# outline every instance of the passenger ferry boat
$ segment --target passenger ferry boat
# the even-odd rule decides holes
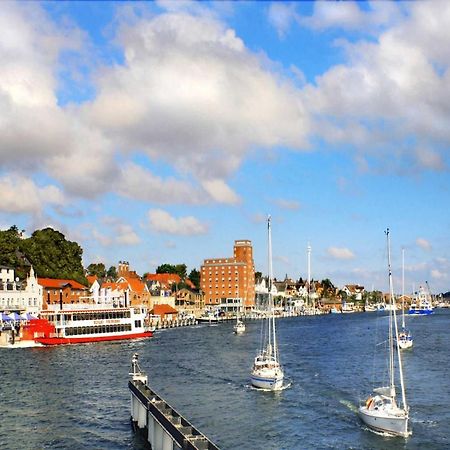
[[[50,309],[41,311],[38,318],[32,319],[24,323],[15,331],[11,330],[11,335],[8,340],[9,347],[42,346],[85,343],[103,341],[109,341],[142,338],[147,338],[153,336],[153,330],[149,326],[146,308],[141,306],[135,307],[119,307],[115,308],[111,305],[91,304],[62,305],[61,309],[59,305],[49,305]]]
[[[428,315],[433,313],[433,307],[431,301],[431,297],[427,291],[420,285],[418,295],[414,302],[412,303],[410,308],[407,314],[414,315]]]

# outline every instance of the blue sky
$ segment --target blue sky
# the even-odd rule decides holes
[[[390,226],[396,291],[400,290],[401,248],[405,249],[405,292],[428,281],[434,293],[450,290],[449,200],[450,86],[450,6],[445,2],[161,2],[3,2],[0,14],[0,170],[0,228],[15,224],[28,233],[49,225],[82,244],[85,264],[103,261],[108,267],[126,259],[140,273],[152,271],[161,263],[187,263],[188,269],[199,268],[204,258],[232,256],[234,239],[249,239],[253,241],[256,270],[266,273],[266,215],[272,214],[275,276],[306,277],[308,242],[312,247],[312,274],[315,279],[330,278],[338,287],[352,282],[386,291],[386,255],[384,230]]]

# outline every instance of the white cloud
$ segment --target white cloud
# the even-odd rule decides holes
[[[281,208],[289,210],[296,210],[300,209],[300,204],[298,201],[285,199],[276,199],[275,202],[276,206],[277,205]]]
[[[444,280],[448,279],[448,272],[444,272],[437,269],[433,269],[432,271],[431,269],[431,275],[433,279]]]
[[[238,196],[223,180],[217,179],[211,179],[202,181],[202,185],[205,190],[213,200],[219,203],[236,204],[240,202],[240,198]]]
[[[117,227],[116,243],[124,245],[135,245],[140,243],[140,239],[133,229],[131,225],[126,224],[122,224]]]
[[[255,147],[287,146],[302,150],[307,144],[306,135],[309,128],[309,121],[294,85],[274,72],[269,71],[270,60],[251,53],[234,31],[213,18],[201,15],[196,17],[181,13],[167,13],[148,19],[136,19],[132,25],[123,24],[118,34],[118,42],[124,50],[125,64],[103,69],[96,82],[98,95],[92,102],[85,105],[83,111],[89,121],[99,127],[125,150],[143,149],[151,158],[158,158],[170,163],[181,172],[187,172],[198,179],[224,180],[237,169],[248,151]],[[235,201],[228,191],[225,201]]]
[[[192,216],[176,218],[172,216],[166,211],[159,209],[153,209],[148,212],[149,225],[152,230],[158,233],[163,233],[177,235],[197,235],[206,234],[208,230],[206,225],[200,222]]]
[[[416,240],[416,244],[422,249],[428,251],[430,251],[432,247],[429,241],[423,238],[417,238]]]
[[[355,257],[354,253],[352,251],[347,248],[331,247],[330,246],[327,250],[328,255],[335,259],[342,260],[347,260],[354,259]]]
[[[358,148],[358,155],[363,154],[390,162],[385,168],[390,170],[400,167],[406,172],[412,161],[415,170],[442,170],[446,168],[446,149],[450,143],[450,132],[447,125],[450,120],[450,111],[446,106],[450,101],[450,30],[446,25],[450,20],[450,4],[446,2],[410,2],[407,7],[407,13],[390,28],[378,35],[376,41],[359,40],[354,43],[340,41],[339,45],[346,51],[347,59],[345,64],[336,65],[317,78],[315,86],[309,84],[304,90],[304,103],[309,105],[317,120],[311,125],[316,134],[332,144],[350,144]],[[345,2],[317,2],[315,7],[333,10],[341,7],[351,10],[355,5]],[[412,136],[417,144],[411,145]]]
[[[299,17],[296,10],[296,3],[289,3],[275,2],[270,5],[268,13],[268,19],[272,26],[274,26],[277,31],[278,35],[282,38],[284,37],[291,25],[293,21]]]
[[[12,213],[30,213],[34,214],[41,213],[47,204],[54,205],[64,205],[64,197],[60,189],[54,185],[50,185],[42,187],[37,186],[31,179],[23,177],[17,174],[13,174],[0,178],[0,211]]]

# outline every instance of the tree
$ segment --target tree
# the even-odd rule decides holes
[[[105,278],[106,276],[106,269],[104,264],[102,263],[91,263],[87,268],[87,274],[93,276],[94,274],[98,278]]]
[[[192,269],[190,273],[189,272],[189,277],[188,277],[198,290],[199,288],[200,290],[200,273],[196,268]]]
[[[87,281],[84,274],[84,269],[82,263],[82,249],[78,243],[66,240],[63,234],[49,227],[44,229],[35,231],[30,238],[23,240],[21,244],[24,253],[34,268],[37,275],[41,277],[72,279],[81,283],[87,285]]]
[[[117,270],[115,266],[111,266],[108,270],[107,273],[107,277],[111,279],[116,280],[117,278]]]
[[[28,272],[30,264],[26,257],[23,253],[22,248],[23,247],[21,237],[22,234],[16,225],[12,225],[8,230],[0,230],[0,265],[11,267],[15,269],[16,275],[20,278],[25,278]]]
[[[159,274],[166,273],[178,274],[183,281],[186,278],[187,274],[187,268],[186,264],[181,264],[173,265],[165,263],[157,267],[156,272],[157,273]]]

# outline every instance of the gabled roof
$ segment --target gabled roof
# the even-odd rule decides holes
[[[160,274],[147,274],[146,276],[146,280],[149,281],[157,281],[161,284],[168,285],[175,283],[180,283],[181,281],[181,277],[177,274],[167,273],[164,273]]]
[[[95,275],[90,275],[86,276],[87,281],[88,279],[89,286],[92,286],[93,283],[98,280],[98,277]]]
[[[154,305],[153,309],[151,310],[151,314],[158,315],[162,316],[166,314],[176,314],[179,312],[168,304],[160,304],[158,305]]]
[[[104,282],[101,284],[101,288],[115,290],[126,290],[128,287],[128,283],[125,281],[121,282]]]
[[[74,280],[64,279],[60,279],[42,278],[38,277],[38,284],[46,288],[52,288],[61,289],[69,285],[72,289],[87,290],[88,288],[80,283]]]

